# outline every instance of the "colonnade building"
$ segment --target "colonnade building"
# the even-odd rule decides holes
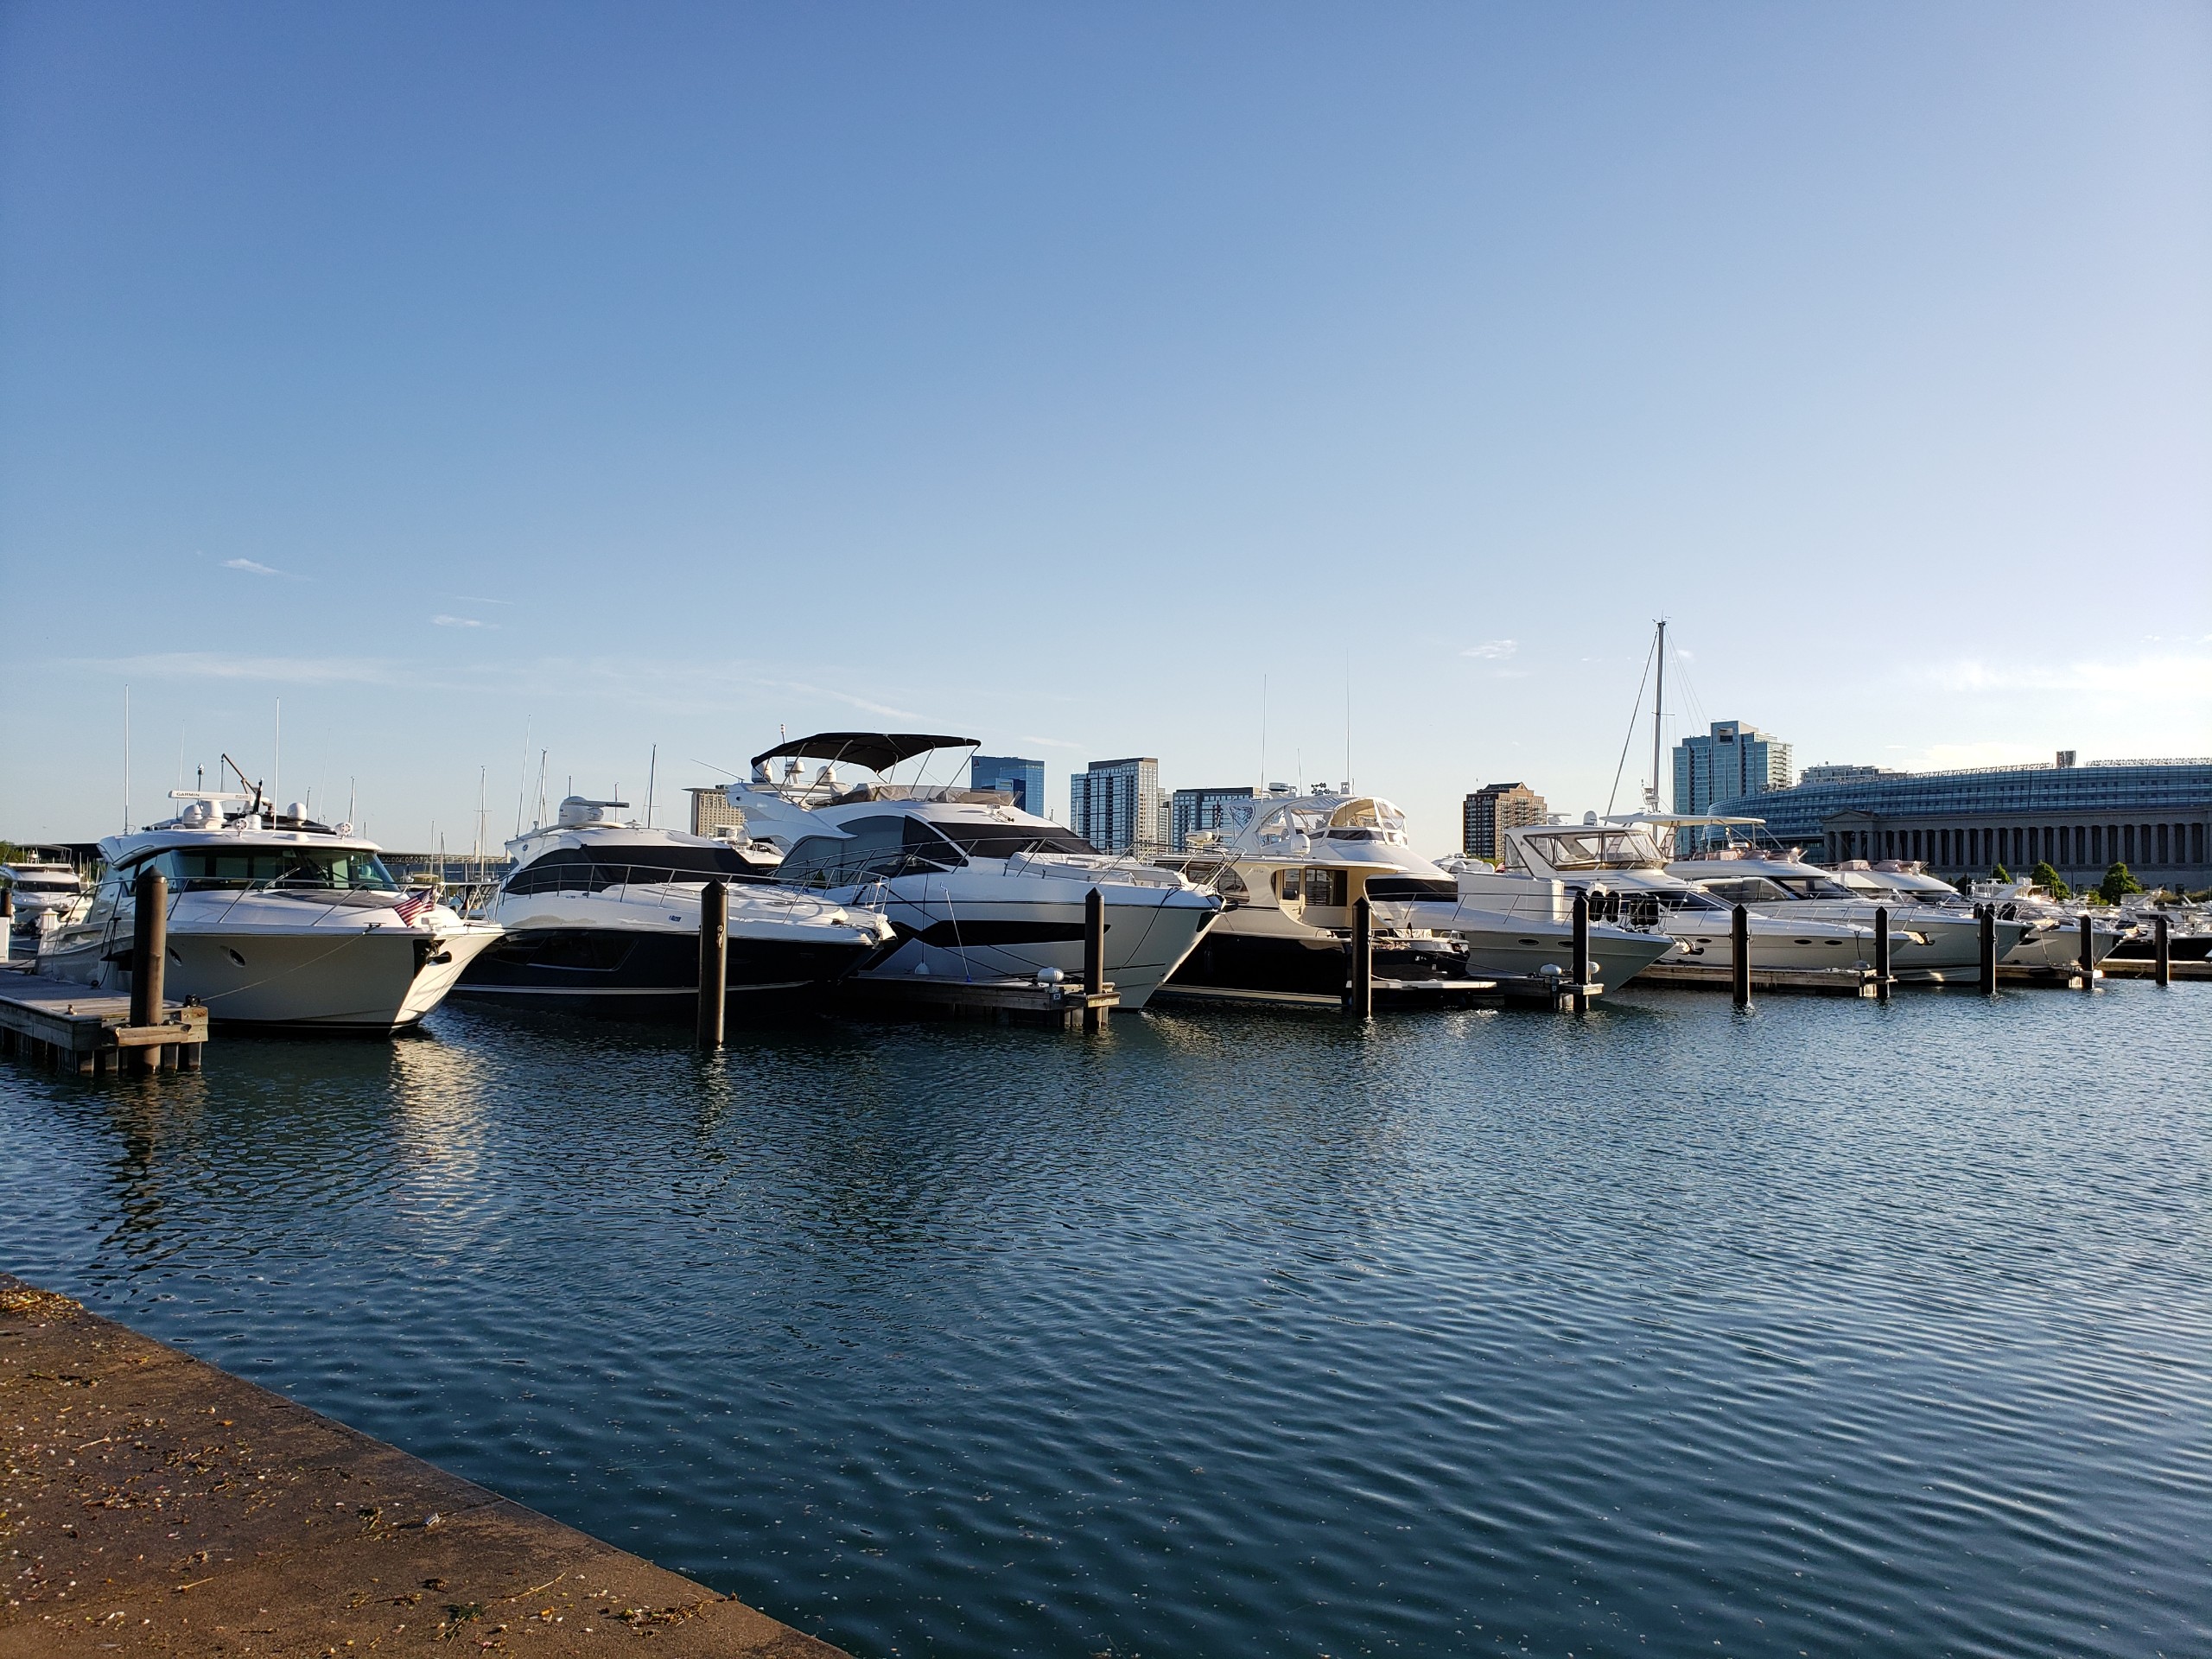
[[[1764,838],[1802,848],[1806,856],[1830,864],[1853,859],[1916,859],[1946,879],[1986,876],[2000,862],[2017,877],[2047,861],[2071,885],[2094,884],[2113,862],[2124,862],[2145,886],[2193,889],[2212,887],[2207,836],[2212,836],[2212,759],[2075,762],[2073,752],[2061,752],[2055,763],[1926,773],[1882,772],[1869,768],[1816,768],[1797,786],[1715,802],[1715,812],[1764,818]]]

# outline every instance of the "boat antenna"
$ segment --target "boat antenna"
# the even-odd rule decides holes
[[[531,717],[526,717],[524,741],[523,746],[518,789],[518,802],[515,833],[518,837],[522,834],[522,821],[529,779],[527,762],[527,751],[531,723]]]
[[[1351,723],[1352,708],[1352,677],[1347,652],[1345,707],[1345,793],[1351,794],[1353,783]]]
[[[1630,719],[1624,736],[1612,789],[1608,797],[1606,816],[1611,817],[1617,798],[1619,781],[1624,771],[1626,751],[1634,740],[1637,719],[1640,715],[1641,697],[1645,685],[1649,683],[1656,647],[1655,644],[1648,652]]]
[[[130,834],[131,828],[130,741],[130,686],[125,683],[123,700],[124,807],[123,830],[124,834]]]
[[[1661,809],[1661,758],[1662,754],[1666,622],[1663,617],[1656,620],[1655,699],[1653,733],[1653,756],[1649,810],[1656,814]]]
[[[281,794],[281,698],[275,699],[274,727],[274,758],[272,772],[273,785],[272,793]]]
[[[652,827],[654,810],[654,793],[657,777],[657,743],[652,746],[649,766],[648,797],[645,826],[649,829]]]
[[[1263,672],[1262,683],[1262,726],[1260,758],[1261,761],[1260,793],[1264,794],[1268,789],[1267,774],[1268,678]]]
[[[356,817],[357,793],[357,779],[349,774],[349,803],[346,822],[353,823]]]

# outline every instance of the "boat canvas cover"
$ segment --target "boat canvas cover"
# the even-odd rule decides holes
[[[850,763],[880,773],[910,758],[942,748],[980,746],[980,739],[964,737],[900,733],[830,732],[818,734],[780,745],[752,758],[754,767],[779,758],[821,760],[834,764]]]

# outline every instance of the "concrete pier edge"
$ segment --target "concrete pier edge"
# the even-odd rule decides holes
[[[114,1654],[322,1656],[504,1652],[557,1656],[624,1651],[749,1659],[842,1659],[842,1651],[693,1581],[616,1548],[19,1279],[0,1273],[0,1547],[6,1550],[0,1597],[0,1659],[102,1659]]]

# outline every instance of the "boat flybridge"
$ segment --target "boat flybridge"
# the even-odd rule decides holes
[[[1402,810],[1382,798],[1323,791],[1230,803],[1224,830],[1196,842],[1173,862],[1224,895],[1229,908],[1177,976],[1174,983],[1211,989],[1338,995],[1348,980],[1353,906],[1364,897],[1371,907],[1374,973],[1382,980],[1432,981],[1566,973],[1572,963],[1572,899],[1562,911],[1556,893],[1539,894],[1527,881],[1487,899],[1464,895],[1455,877],[1412,850]],[[1669,937],[1599,919],[1589,929],[1592,975],[1606,984],[1623,984],[1670,950]]]
[[[1732,906],[1668,871],[1662,835],[1675,820],[1637,814],[1576,825],[1525,826],[1505,830],[1500,868],[1463,861],[1457,872],[1461,891],[1478,905],[1535,880],[1570,906],[1575,893],[1587,893],[1595,912],[1659,930],[1676,946],[1668,961],[1732,967]],[[1860,966],[1872,961],[1872,923],[1775,916],[1747,905],[1747,938],[1752,968],[1770,969]]]
[[[643,826],[625,816],[627,803],[571,797],[562,801],[555,823],[535,828],[507,843],[514,866],[485,909],[505,936],[474,963],[458,993],[514,1007],[638,1019],[688,1018],[696,1009],[699,982],[699,938],[703,896],[709,882],[726,883],[728,901],[727,1003],[740,1014],[842,978],[879,953],[895,936],[880,911],[780,886],[773,873],[776,857],[739,842]]]
[[[2026,930],[2018,943],[1999,958],[2003,964],[2068,970],[2078,966],[2080,957],[2079,915],[2027,883],[2003,884],[1994,893],[1976,893],[1994,906],[1999,925],[2019,922]],[[1882,903],[1917,905],[1972,918],[1973,901],[1948,882],[1925,873],[1922,861],[1849,860],[1835,866],[1834,879],[1856,893]],[[2122,943],[2126,930],[2092,922],[2092,963],[2101,962]]]
[[[1872,931],[1877,909],[1891,911],[1891,973],[1898,978],[1920,978],[1975,971],[1980,963],[1980,922],[1969,912],[1932,906],[1891,891],[1871,893],[1846,884],[1836,874],[1802,861],[1794,849],[1765,849],[1732,839],[1697,849],[1698,857],[1669,859],[1666,870],[1726,905],[1741,904],[1779,919],[1846,923]],[[1692,825],[1720,826],[1726,834],[1739,826],[1762,826],[1764,820],[1698,815],[1643,814],[1634,820],[1672,830]],[[2029,932],[2028,923],[1999,918],[1995,922],[1997,954],[2001,962]]]
[[[168,880],[166,994],[203,1002],[216,1022],[385,1034],[414,1026],[442,1001],[468,963],[498,936],[496,928],[465,920],[429,893],[405,893],[382,863],[376,844],[355,835],[353,825],[315,823],[299,803],[271,813],[257,787],[252,793],[172,791],[183,807],[175,819],[99,842],[106,868],[87,906],[41,938],[37,964],[41,974],[102,989],[123,988],[131,981],[137,878],[151,869]]]
[[[726,799],[745,817],[745,834],[782,852],[777,880],[817,891],[840,902],[881,907],[899,935],[897,945],[860,971],[861,979],[949,976],[957,980],[1075,977],[1083,967],[1086,895],[1097,889],[1106,912],[1105,975],[1126,1007],[1141,1009],[1220,912],[1221,899],[1173,873],[1125,856],[1107,855],[1064,826],[1015,808],[1008,792],[889,781],[895,766],[946,749],[976,747],[976,740],[916,734],[829,732],[781,744],[753,758],[751,780],[728,785]],[[841,766],[871,774],[873,781],[848,780]]]

